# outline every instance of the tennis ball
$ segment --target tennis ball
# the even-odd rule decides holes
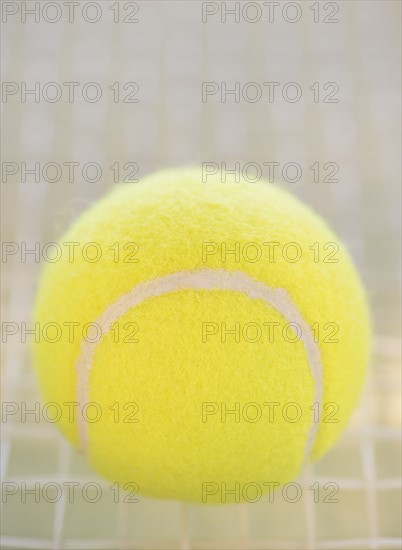
[[[126,489],[159,498],[211,503],[255,501],[265,492],[296,478],[305,462],[317,459],[334,444],[353,410],[362,385],[369,354],[370,324],[364,291],[347,251],[323,221],[282,187],[267,183],[236,182],[234,176],[210,175],[205,183],[200,169],[186,169],[157,172],[136,184],[121,185],[82,215],[60,241],[56,261],[47,261],[37,298],[35,317],[42,335],[35,345],[35,364],[45,403],[56,403],[60,412],[56,421],[67,438],[87,455],[96,471]]]

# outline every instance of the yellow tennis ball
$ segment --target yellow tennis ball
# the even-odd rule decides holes
[[[369,355],[370,325],[364,291],[346,249],[322,220],[283,188],[267,183],[236,183],[233,176],[223,183],[219,172],[203,181],[201,170],[170,170],[147,177],[141,183],[121,185],[80,217],[58,244],[63,253],[46,266],[38,294],[35,314],[42,336],[35,349],[35,363],[45,402],[57,403],[62,413],[58,423],[65,436],[86,453],[95,470],[124,488],[155,497],[209,503],[254,501],[271,488],[294,479],[305,462],[317,458],[334,444],[351,413],[360,392]]]

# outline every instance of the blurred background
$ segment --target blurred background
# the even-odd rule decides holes
[[[35,415],[11,414],[2,420],[2,482],[34,490],[33,496],[3,495],[2,548],[253,549],[401,548],[400,269],[400,1],[279,2],[103,1],[94,2],[2,2],[2,243],[2,321],[18,325],[16,335],[2,335],[2,401],[33,409],[40,398],[31,367],[30,336],[22,337],[24,324],[31,329],[31,312],[40,269],[40,253],[24,254],[41,244],[56,240],[82,210],[122,180],[139,180],[149,172],[169,166],[208,163],[226,170],[238,170],[250,178],[271,177],[303,199],[326,218],[351,251],[366,286],[372,308],[375,337],[371,369],[362,401],[340,443],[317,464],[306,470],[299,482],[305,490],[299,503],[262,499],[259,503],[212,508],[141,498],[139,504],[114,503],[111,490],[98,502],[69,501],[67,492],[35,502],[35,491],[48,483],[95,482],[107,487],[48,422],[36,421]],[[335,481],[339,486],[340,503],[314,502],[309,485]]]

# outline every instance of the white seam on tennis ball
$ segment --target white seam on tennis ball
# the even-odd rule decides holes
[[[130,309],[150,298],[181,290],[224,290],[242,292],[252,299],[262,300],[275,309],[286,318],[289,323],[295,323],[301,327],[302,335],[301,339],[306,351],[312,376],[314,381],[314,402],[319,404],[319,410],[321,410],[323,390],[322,367],[319,348],[309,327],[301,315],[286,289],[280,288],[271,288],[241,272],[232,272],[224,270],[215,270],[204,269],[196,271],[182,271],[138,284],[131,290],[123,295],[116,301],[108,306],[102,314],[96,319],[95,323],[100,326],[102,337],[108,332],[111,326],[115,322]],[[81,347],[81,351],[76,364],[77,386],[77,397],[82,413],[82,407],[89,402],[89,375],[93,362],[95,349],[100,341],[92,342],[84,340]],[[307,437],[304,456],[305,461],[310,457],[318,433],[318,424],[314,419],[314,409],[313,407],[312,420]],[[79,417],[78,428],[81,447],[86,450],[88,437],[86,424],[81,413]]]

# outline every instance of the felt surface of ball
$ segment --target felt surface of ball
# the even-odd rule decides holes
[[[235,182],[233,176],[223,183],[219,173],[202,182],[201,169],[160,171],[137,184],[120,185],[81,216],[59,242],[64,252],[57,262],[46,264],[38,293],[34,317],[42,328],[49,323],[63,328],[61,338],[42,338],[35,345],[35,363],[44,402],[57,402],[63,411],[58,425],[67,438],[85,453],[96,471],[123,487],[132,482],[141,494],[161,498],[210,503],[249,501],[268,490],[270,484],[283,484],[296,478],[305,462],[317,459],[334,444],[349,418],[360,393],[369,356],[370,324],[364,291],[346,249],[320,217],[281,187],[267,183]],[[71,409],[63,403],[77,403]]]

